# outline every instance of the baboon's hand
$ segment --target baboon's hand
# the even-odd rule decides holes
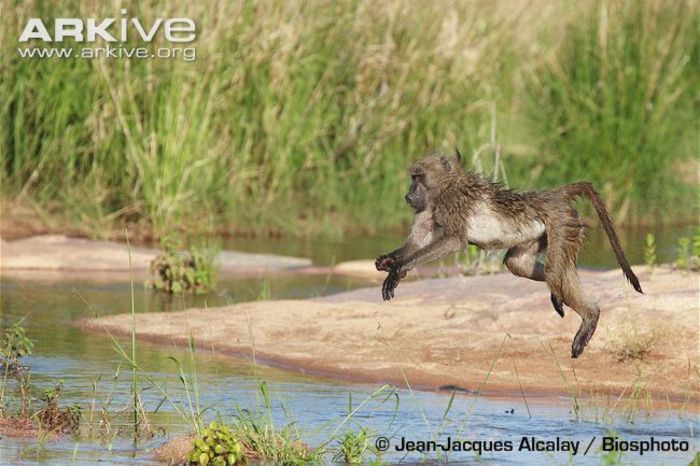
[[[388,275],[383,284],[382,289],[382,295],[383,299],[388,301],[394,297],[394,291],[398,284],[401,279],[406,276],[406,271],[403,271],[400,266],[394,264],[389,271]]]
[[[375,265],[376,269],[380,271],[390,271],[395,262],[395,258],[393,256],[385,254],[381,254],[376,258]]]

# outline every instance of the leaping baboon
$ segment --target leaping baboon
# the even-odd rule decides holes
[[[578,182],[547,191],[515,192],[464,169],[459,158],[439,155],[430,155],[415,163],[410,169],[411,184],[405,199],[415,211],[413,224],[405,244],[389,254],[380,254],[375,261],[376,269],[389,271],[381,289],[384,301],[393,298],[395,288],[408,271],[421,264],[464,249],[469,243],[484,249],[507,249],[504,262],[509,271],[518,276],[538,281],[545,281],[551,293],[551,301],[556,311],[563,317],[563,303],[575,310],[583,319],[572,345],[572,357],[576,358],[581,354],[596,329],[600,311],[596,303],[583,292],[576,269],[576,262],[584,236],[584,226],[572,204],[576,197],[587,197],[593,205],[606,232],[623,273],[637,292],[644,293],[622,250],[608,213],[600,197],[589,182]],[[544,256],[544,263],[537,258],[540,254]]]

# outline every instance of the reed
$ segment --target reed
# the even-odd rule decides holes
[[[586,179],[594,182],[619,219],[635,222],[650,222],[656,217],[668,217],[666,209],[673,207],[697,191],[697,182],[691,187],[679,182],[682,174],[680,165],[691,153],[697,156],[697,146],[692,149],[688,142],[695,139],[692,121],[697,121],[697,112],[693,110],[693,96],[697,92],[698,72],[690,63],[697,56],[698,30],[697,25],[698,3],[694,1],[672,1],[656,0],[628,1],[594,0],[575,16],[565,17],[566,34],[558,30],[548,32],[555,35],[543,40],[556,46],[539,57],[526,75],[526,92],[529,96],[527,107],[534,134],[540,137],[542,182],[551,185],[564,181]]]
[[[8,7],[0,20],[0,52],[7,58],[0,69],[0,164],[2,197],[30,204],[98,236],[122,222],[136,222],[157,236],[176,226],[196,230],[213,217],[217,228],[235,232],[346,232],[385,229],[409,220],[402,198],[406,168],[412,159],[433,150],[476,154],[496,136],[502,141],[501,162],[508,167],[509,183],[518,188],[546,187],[583,177],[592,179],[624,220],[648,220],[668,206],[660,220],[669,222],[694,215],[698,206],[676,203],[688,191],[677,171],[685,159],[698,153],[693,144],[693,97],[699,77],[689,62],[698,55],[697,1],[646,0],[562,2],[380,2],[353,0],[306,2],[186,2],[182,0],[125,4],[131,17],[189,16],[198,23],[197,60],[20,59],[16,39],[29,16],[119,17],[116,5],[79,0],[57,3],[36,0]],[[503,122],[492,132],[494,115]]]

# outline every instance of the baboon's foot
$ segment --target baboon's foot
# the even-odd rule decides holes
[[[595,316],[582,322],[580,327],[574,338],[572,345],[572,358],[577,358],[581,354],[593,335],[596,329],[599,316],[597,313]]]
[[[390,271],[395,262],[395,258],[389,255],[384,254],[380,254],[376,259],[375,264],[376,269],[380,271]]]
[[[563,306],[563,301],[552,293],[551,296],[550,294],[552,304],[555,310],[562,318],[565,316]]]

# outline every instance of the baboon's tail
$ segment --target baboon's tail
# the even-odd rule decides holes
[[[602,200],[590,182],[578,182],[563,187],[568,197],[572,199],[576,197],[584,196],[588,198],[593,205],[601,221],[613,249],[618,262],[625,276],[636,291],[643,294],[638,278],[633,272],[621,247],[607,210]]]

